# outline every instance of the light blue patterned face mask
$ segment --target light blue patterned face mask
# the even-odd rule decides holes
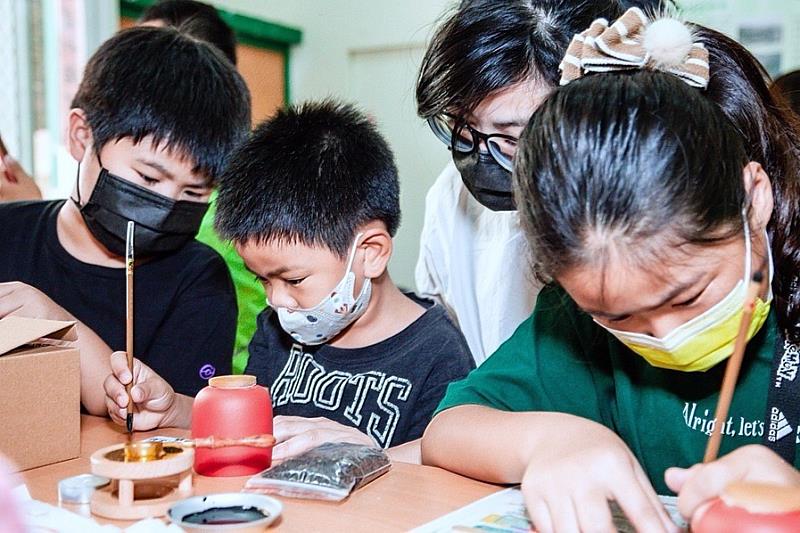
[[[354,294],[355,284],[355,275],[351,269],[361,234],[359,233],[356,237],[347,265],[345,275],[332,291],[316,306],[306,309],[298,309],[276,308],[281,326],[293,339],[305,345],[316,345],[325,343],[337,336],[344,329],[363,315],[367,308],[371,297],[371,282],[370,278],[365,278],[361,292],[356,298]]]

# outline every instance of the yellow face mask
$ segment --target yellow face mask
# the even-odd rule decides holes
[[[729,357],[733,352],[735,340],[738,332],[751,273],[751,261],[749,226],[745,220],[746,257],[744,278],[717,304],[700,315],[676,328],[664,337],[658,338],[644,334],[616,330],[602,326],[624,344],[648,361],[652,366],[687,372],[705,371]],[[772,293],[770,288],[766,301],[757,298],[747,338],[749,340],[758,332],[766,320],[769,313]],[[769,261],[769,280],[771,285],[772,277],[772,259],[770,254]]]

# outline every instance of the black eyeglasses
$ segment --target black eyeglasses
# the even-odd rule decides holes
[[[489,153],[498,164],[508,171],[513,171],[513,159],[517,146],[518,138],[508,135],[496,133],[486,134],[475,129],[450,114],[444,113],[428,118],[427,122],[437,138],[453,150],[463,153],[470,153],[477,149],[482,140]]]

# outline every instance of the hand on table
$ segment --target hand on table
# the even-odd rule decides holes
[[[52,320],[75,321],[75,317],[53,301],[46,294],[31,286],[21,282],[6,282],[0,284],[0,318],[7,316],[17,316]]]
[[[539,533],[560,532],[615,531],[608,502],[614,499],[638,531],[657,532],[678,530],[666,513],[645,473],[633,454],[619,437],[606,427],[588,420],[571,417],[550,430],[558,437],[558,445],[533,451],[522,480],[522,490],[530,517]]]
[[[273,421],[273,434],[277,442],[272,452],[272,458],[274,462],[279,462],[300,454],[308,450],[327,442],[346,442],[376,447],[378,446],[371,438],[357,429],[322,417],[310,418],[295,416],[276,416]]]
[[[109,416],[118,424],[125,425],[127,413],[128,396],[125,387],[133,379],[134,384],[131,390],[131,396],[136,407],[133,421],[135,430],[148,430],[160,427],[175,425],[183,426],[188,425],[187,421],[178,420],[176,400],[178,396],[168,382],[139,360],[134,358],[132,377],[127,365],[126,352],[114,352],[111,357],[112,373],[104,381],[105,401]]]
[[[697,464],[688,469],[674,467],[665,471],[665,480],[670,489],[678,494],[678,509],[684,517],[691,518],[703,504],[721,495],[724,489],[732,482],[742,481],[771,484],[790,487],[800,487],[800,473],[795,468],[763,445],[749,445],[737,449],[717,460],[707,464]]]
[[[43,198],[40,190],[33,179],[24,171],[17,161],[7,154],[4,158],[0,159],[0,202],[30,200],[39,200]]]

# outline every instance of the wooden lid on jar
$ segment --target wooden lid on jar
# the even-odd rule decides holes
[[[257,382],[256,377],[252,375],[227,375],[223,376],[217,376],[209,379],[209,385],[216,388],[239,388],[255,386]]]

